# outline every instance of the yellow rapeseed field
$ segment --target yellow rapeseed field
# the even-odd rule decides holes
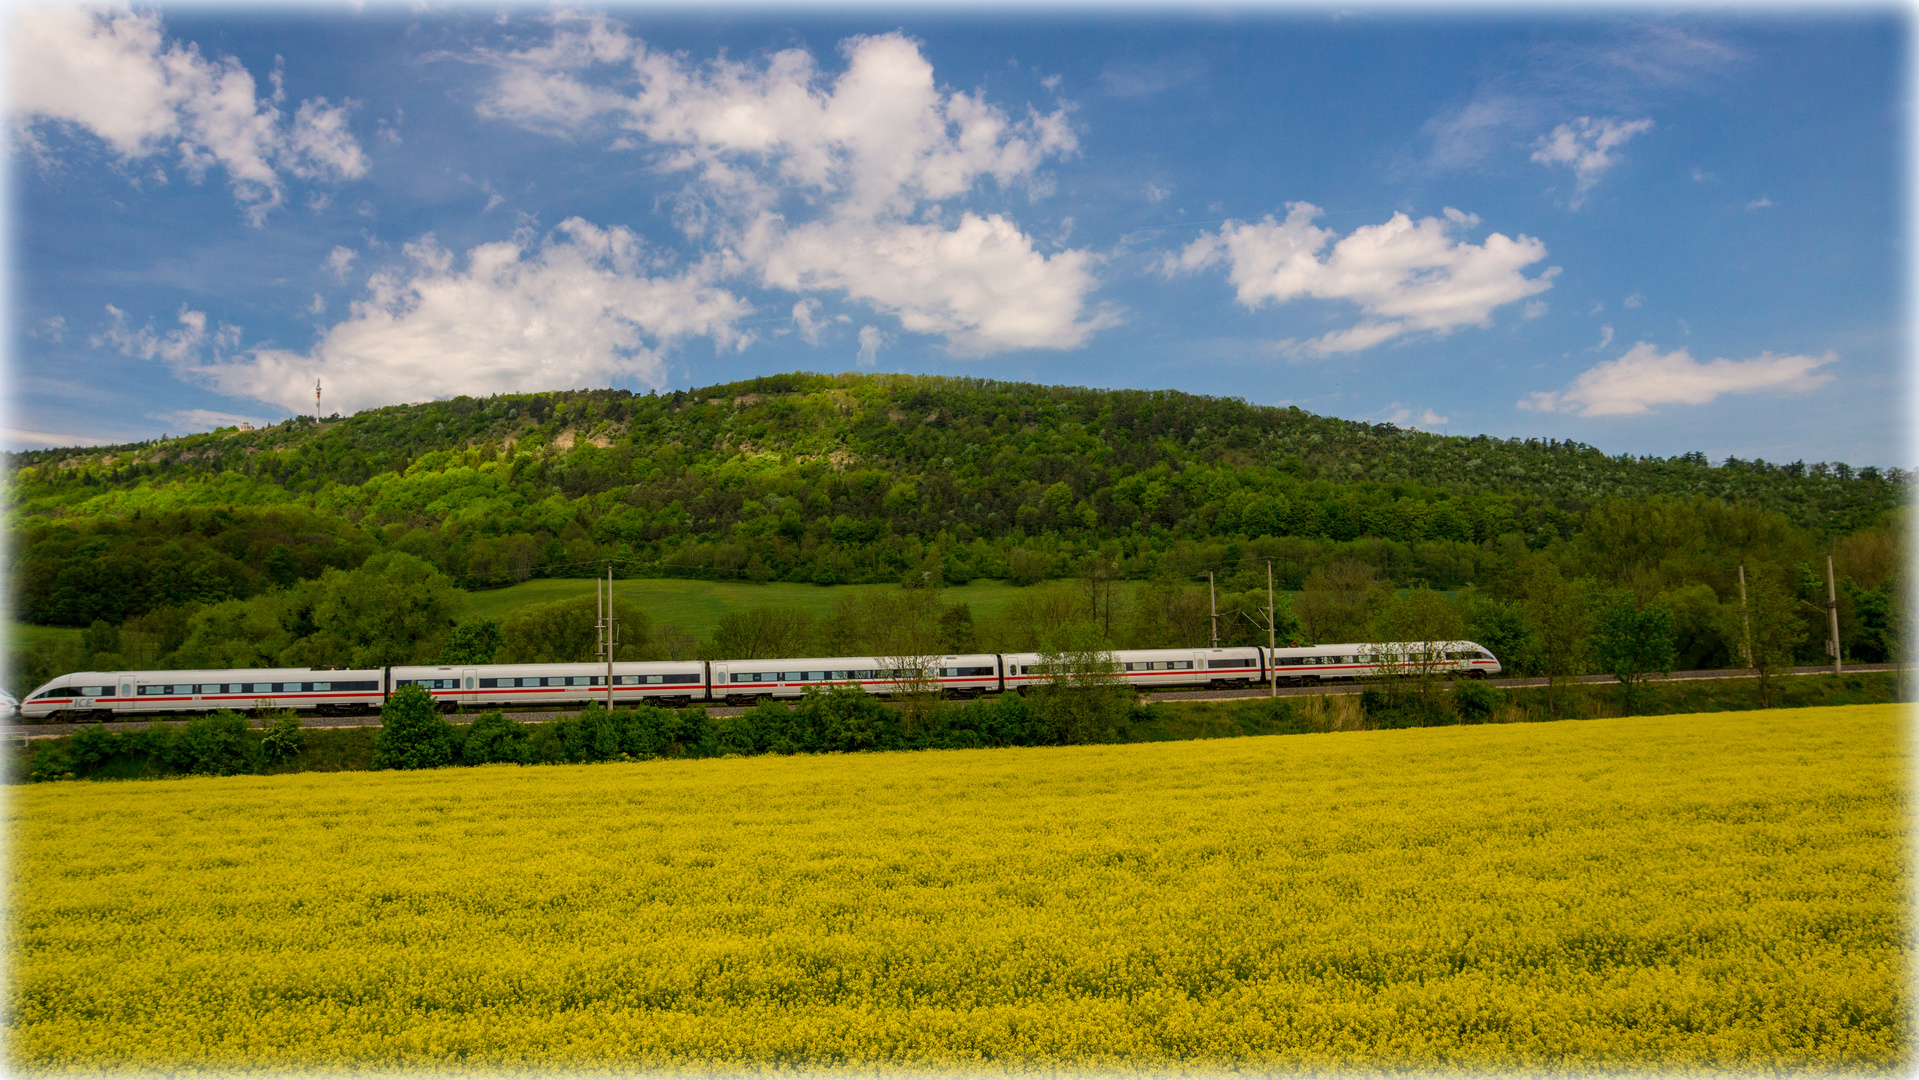
[[[1905,1072],[1908,1068],[1907,743],[1898,705],[1117,746],[42,785],[12,791],[7,1054],[14,1070],[794,1071],[1186,1071],[1440,1067],[1588,1073],[1601,1069]]]

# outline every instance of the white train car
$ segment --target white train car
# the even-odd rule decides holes
[[[532,709],[584,706],[589,700],[606,701],[607,664],[602,663],[445,666],[397,666],[390,669],[392,690],[407,685],[421,685],[444,707]],[[613,705],[642,703],[685,704],[707,699],[706,665],[702,661],[620,662],[613,664]]]
[[[33,691],[18,708],[21,718],[46,719],[60,713],[72,717],[127,716],[277,708],[331,712],[376,711],[384,698],[383,672],[379,669],[343,670],[284,668],[174,671],[81,672],[59,676]]]
[[[1131,685],[1143,688],[1174,686],[1212,687],[1251,685],[1265,678],[1264,650],[1254,647],[1213,649],[1119,650],[1112,653],[1117,669],[1113,674]],[[1048,681],[1052,676],[1046,671],[1043,657],[1037,653],[1011,653],[1003,655],[1007,689],[1019,690]]]
[[[927,672],[917,678],[911,671],[894,668],[895,659],[874,656],[715,661],[710,664],[711,698],[716,701],[749,702],[762,698],[798,698],[807,687],[855,684],[877,696],[910,691],[921,678],[940,689],[946,696],[969,697],[1002,689],[999,656],[990,653],[932,657]]]
[[[1471,641],[1446,642],[1366,643],[1338,643],[1274,650],[1270,671],[1281,683],[1302,685],[1322,682],[1414,674],[1424,667],[1441,674],[1480,678],[1501,674],[1502,666],[1492,652]]]

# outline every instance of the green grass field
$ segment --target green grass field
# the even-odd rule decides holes
[[[78,628],[37,626],[8,619],[6,626],[9,646],[16,650],[26,649],[39,644],[70,640],[77,643],[83,631]]]
[[[766,605],[801,608],[819,619],[831,614],[837,597],[848,593],[896,591],[899,586],[882,584],[827,586],[797,583],[757,583],[672,579],[636,579],[615,581],[615,596],[638,605],[649,614],[655,628],[674,625],[704,640],[728,612]],[[469,593],[472,617],[501,619],[523,606],[591,594],[595,583],[590,579],[540,579],[505,588]],[[997,621],[1022,588],[1003,581],[981,579],[964,586],[952,586],[938,591],[942,604],[968,603],[976,623]]]

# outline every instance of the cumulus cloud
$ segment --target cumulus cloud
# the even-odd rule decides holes
[[[801,339],[812,345],[820,344],[828,322],[816,318],[821,306],[818,300],[811,298],[804,298],[794,304],[791,313],[795,328]]]
[[[1582,116],[1569,123],[1561,123],[1537,142],[1530,160],[1547,166],[1568,165],[1573,168],[1576,179],[1575,195],[1568,202],[1576,210],[1583,204],[1585,194],[1619,161],[1615,152],[1634,136],[1652,129],[1653,121],[1649,119],[1626,121],[1609,118],[1597,120]]]
[[[875,326],[867,325],[860,328],[858,336],[859,348],[856,360],[857,365],[863,368],[872,368],[877,364],[879,349],[891,344],[891,337]]]
[[[355,250],[344,246],[335,246],[322,265],[332,272],[336,278],[343,280],[350,269],[358,254]]]
[[[1449,418],[1438,414],[1429,407],[1415,413],[1413,409],[1398,402],[1388,405],[1384,420],[1397,426],[1419,430],[1433,430],[1449,423]]]
[[[833,290],[898,318],[905,330],[942,336],[956,353],[983,354],[1018,348],[1073,348],[1115,319],[1089,309],[1088,296],[1097,283],[1086,251],[1046,253],[1006,214],[951,213],[945,207],[989,182],[1037,196],[1049,187],[1041,166],[1079,148],[1065,105],[1016,117],[979,96],[940,88],[917,43],[896,33],[843,41],[844,71],[829,76],[806,51],[792,48],[752,62],[720,58],[704,64],[653,50],[604,17],[559,16],[549,41],[519,52],[481,54],[499,73],[480,107],[483,114],[564,137],[610,128],[624,144],[652,149],[656,168],[692,177],[678,204],[685,232],[724,251],[765,286],[798,292]]]
[[[1522,234],[1515,239],[1496,232],[1477,245],[1458,237],[1459,231],[1479,224],[1479,218],[1448,207],[1442,216],[1413,220],[1401,212],[1382,224],[1361,227],[1344,237],[1313,223],[1323,213],[1316,205],[1290,202],[1284,222],[1269,215],[1256,224],[1230,220],[1215,233],[1204,234],[1162,265],[1168,273],[1193,272],[1225,262],[1239,303],[1251,309],[1301,298],[1351,301],[1361,309],[1361,322],[1291,348],[1319,356],[1356,351],[1411,333],[1428,332],[1444,335],[1460,326],[1489,326],[1494,309],[1549,290],[1556,267],[1529,278],[1521,271],[1546,257],[1545,244]]]
[[[1535,393],[1517,403],[1522,410],[1545,412],[1566,412],[1588,417],[1642,414],[1657,406],[1671,404],[1704,405],[1723,395],[1764,391],[1805,392],[1830,382],[1834,376],[1817,370],[1837,359],[1831,352],[1819,357],[1799,355],[1776,356],[1768,352],[1742,362],[1722,358],[1701,364],[1683,348],[1662,354],[1650,343],[1640,342],[1618,359],[1601,363],[1581,374],[1564,391]]]
[[[300,103],[289,123],[278,107],[283,98],[276,75],[273,92],[262,98],[252,74],[232,56],[205,57],[196,45],[168,41],[159,15],[122,8],[45,5],[21,8],[14,16],[10,39],[11,103],[19,143],[46,164],[55,158],[42,136],[47,126],[64,126],[93,134],[127,165],[171,153],[196,182],[216,164],[225,171],[249,221],[258,226],[284,199],[281,174],[332,182],[364,176],[367,160],[345,123],[350,103],[335,105],[320,97]]]
[[[176,366],[194,363],[209,350],[219,352],[237,347],[241,334],[241,327],[222,324],[209,333],[207,315],[183,305],[176,314],[177,327],[163,332],[156,331],[151,322],[139,328],[130,328],[125,311],[107,304],[108,326],[90,338],[92,347],[111,346],[125,355],[144,360],[158,360]]]
[[[605,385],[619,377],[658,387],[666,381],[666,353],[679,342],[707,336],[719,347],[739,347],[747,341],[737,325],[751,307],[713,282],[711,268],[705,264],[675,273],[657,273],[638,237],[622,227],[602,228],[573,217],[536,244],[501,242],[477,246],[458,259],[429,237],[405,247],[412,266],[373,274],[364,297],[307,352],[259,347],[233,359],[201,359],[185,340],[166,358],[223,393],[270,402],[298,412],[308,404],[315,379],[324,379],[328,404],[347,412],[398,401]]]

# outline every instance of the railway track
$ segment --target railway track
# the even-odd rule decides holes
[[[1141,695],[1149,701],[1194,700],[1230,700],[1270,696],[1272,692],[1266,685],[1220,690],[1173,690],[1148,692]],[[56,737],[74,733],[87,724],[46,722],[0,726],[0,735],[12,740]],[[1279,687],[1277,697],[1361,694],[1367,687],[1380,684],[1375,680],[1310,687]],[[1651,681],[1686,681],[1754,678],[1750,669],[1715,669],[1674,673]],[[379,726],[378,715],[303,718],[303,726],[310,729]],[[508,712],[509,716],[530,723],[577,715],[578,709],[558,711]],[[1540,687],[1548,684],[1545,678],[1503,678],[1486,680],[1487,685],[1510,688]],[[106,729],[118,731],[145,728],[151,720],[105,722]],[[744,706],[708,706],[708,715],[717,717],[732,716],[748,711]],[[1848,665],[1846,673],[1892,671],[1896,666],[1888,664]],[[1576,677],[1575,681],[1588,684],[1613,683],[1611,675],[1596,674]],[[1795,675],[1831,674],[1828,665],[1794,668]],[[190,718],[161,718],[163,723],[176,726],[186,723]],[[469,722],[476,713],[449,717],[454,723]]]

